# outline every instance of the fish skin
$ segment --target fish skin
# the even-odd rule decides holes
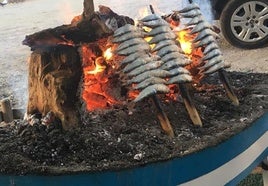
[[[197,16],[193,18],[187,23],[186,24],[187,27],[191,26],[196,25],[199,23],[204,22],[204,17],[203,19],[201,15],[199,16]]]
[[[161,41],[169,39],[171,40],[175,40],[176,36],[177,37],[175,33],[171,32],[167,33],[165,33],[159,34],[152,38],[148,43],[151,44],[156,44],[160,42]]]
[[[141,51],[134,53],[126,57],[121,61],[121,65],[127,64],[130,63],[139,58],[143,58],[148,57],[150,56],[146,53],[147,52]]]
[[[173,44],[174,45],[169,45],[164,47],[158,51],[157,52],[156,54],[161,57],[162,57],[172,52],[180,52],[180,49],[177,45]]]
[[[224,61],[222,55],[218,55],[220,56],[216,56],[216,57],[205,62],[205,63],[202,67],[198,68],[203,71],[206,69],[210,68],[214,65],[219,63],[223,63]]]
[[[190,73],[186,68],[180,67],[175,68],[170,70],[169,71],[171,75],[170,77],[171,77],[184,74],[190,74]]]
[[[191,31],[190,34],[194,34],[202,31],[206,29],[210,29],[211,27],[211,25],[209,23],[205,22],[201,22],[196,25],[194,27]]]
[[[142,25],[145,26],[146,26],[150,28],[155,28],[159,26],[169,26],[169,23],[165,21],[165,20],[161,18],[161,19],[154,20],[146,22],[142,22]]]
[[[204,38],[199,42],[195,44],[194,45],[195,49],[196,48],[208,45],[211,43],[216,42],[214,37],[209,35],[210,36],[208,36]]]
[[[198,4],[194,3],[192,3],[190,4],[184,8],[178,11],[180,13],[185,13],[195,9],[199,9],[200,11],[200,6],[199,8]]]
[[[222,55],[222,54],[219,49],[215,49],[213,50],[212,50],[201,59],[204,61],[209,60],[217,56]]]
[[[184,83],[191,82],[192,80],[192,76],[188,74],[180,74],[182,75],[175,76],[171,78],[168,80],[168,84],[175,84]]]
[[[181,59],[181,60],[176,58],[171,60],[170,60],[164,63],[164,64],[160,67],[165,70],[170,70],[174,68],[181,67],[179,66],[183,67],[187,65],[191,64],[192,61],[187,58]]]
[[[175,41],[173,40],[165,40],[161,41],[155,45],[153,49],[150,50],[153,52],[155,52],[161,49],[166,46],[175,44]]]
[[[133,88],[138,90],[143,89],[149,86],[149,85],[158,84],[167,84],[167,81],[165,79],[156,77],[151,77],[147,79],[138,84]]]
[[[145,22],[146,22],[154,20],[161,19],[161,17],[155,14],[152,14],[148,15],[138,21]]]
[[[149,86],[142,90],[139,95],[135,98],[134,102],[136,102],[140,101],[145,98],[158,93],[168,93],[170,91],[168,87],[166,85],[162,84],[155,84],[150,86]]]
[[[211,74],[225,67],[225,64],[223,63],[219,63],[215,65],[214,65],[210,68],[205,71],[204,70],[204,74],[207,74],[205,75],[210,74]]]
[[[199,32],[197,36],[193,41],[195,43],[201,40],[207,36],[210,35],[216,38],[217,36],[218,38],[218,35],[210,29],[206,29],[202,30],[201,32]]]
[[[156,77],[165,78],[170,76],[170,73],[168,71],[160,69],[156,69],[148,71],[142,73],[137,76],[133,77],[129,82],[130,84],[133,83],[139,83],[143,81],[148,78],[152,77]]]
[[[185,18],[193,18],[197,16],[202,15],[201,11],[198,9],[194,9],[187,12],[183,13],[180,13],[181,16]]]
[[[171,28],[169,27],[171,26],[161,25],[163,26],[159,26],[153,29],[149,32],[148,33],[149,36],[154,36],[158,34],[172,32]]]
[[[162,57],[161,59],[162,61],[167,62],[173,59],[182,59],[185,57],[183,55],[177,52],[173,52],[169,53],[169,54]]]
[[[127,56],[134,53],[141,51],[144,51],[146,53],[150,51],[150,46],[146,43],[144,44],[140,44],[134,45],[130,47],[129,47],[117,52],[118,55],[122,55]]]
[[[218,45],[214,42],[211,43],[205,47],[205,50],[204,48],[203,54],[206,55],[211,51],[215,49],[219,49]]]
[[[138,38],[142,38],[148,35],[147,34],[147,33],[142,31],[139,31],[135,32],[129,32],[120,36],[116,37],[113,38],[112,42],[115,43],[119,43],[124,42],[131,39]]]
[[[114,31],[114,35],[112,36],[116,37],[124,34],[133,30],[135,30],[138,28],[136,26],[129,24],[127,24],[123,26]]]
[[[136,76],[146,71],[148,71],[159,68],[163,63],[162,61],[151,61],[147,63],[138,67],[133,69],[133,70],[128,73],[129,76]]]
[[[130,47],[134,45],[145,43],[147,42],[142,38],[134,38],[129,40],[128,40],[118,45],[118,46],[115,51],[116,52],[120,51],[126,48]]]
[[[146,64],[150,62],[152,60],[149,56],[147,57],[138,57],[138,58],[134,60],[130,63],[124,67],[123,71],[124,73],[128,73],[138,67]]]

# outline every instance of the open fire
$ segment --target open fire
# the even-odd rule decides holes
[[[115,104],[119,104],[120,101],[115,98],[111,91],[112,89],[111,87],[114,83],[111,77],[115,76],[115,64],[113,64],[113,57],[111,52],[111,48],[104,49],[104,47],[100,47],[101,45],[97,45],[93,44],[94,45],[83,45],[80,52],[82,57],[83,75],[83,80],[84,84],[83,86],[82,97],[86,103],[88,111],[92,111],[98,109],[104,109],[110,106]],[[98,51],[93,52],[95,45],[95,49],[98,48]]]
[[[83,73],[84,83],[82,97],[86,103],[88,111],[93,111],[99,109],[104,109],[111,108],[112,105],[119,104],[123,104],[119,97],[111,93],[111,89],[107,88],[112,86],[113,82],[111,77],[115,76],[119,70],[120,62],[121,58],[117,55],[113,55],[113,47],[109,45],[107,39],[102,39],[98,41],[91,44],[85,44],[81,47],[81,51],[80,51],[82,58]],[[197,67],[203,55],[200,48],[196,49],[193,48],[192,43],[194,36],[190,35],[190,29],[186,29],[184,30],[176,31],[178,41],[182,50],[188,57],[192,62],[191,64],[185,67],[191,71]],[[126,97],[133,101],[138,95],[138,92],[129,90]],[[168,99],[175,99],[177,92],[173,92],[168,94],[167,95]],[[151,31],[147,26],[142,28],[148,32]],[[148,42],[153,38],[151,37],[147,37],[144,39]],[[147,16],[149,12],[143,11],[142,15]],[[176,28],[172,23],[171,21],[171,27]],[[152,43],[151,48],[155,47]]]
[[[211,28],[202,17],[198,5],[190,3],[189,7],[166,16],[157,16],[151,6],[152,14],[146,13],[143,19],[138,21],[134,27],[134,20],[127,17],[117,15],[109,7],[101,6],[98,12],[94,12],[91,7],[85,8],[82,16],[76,16],[70,25],[59,27],[54,30],[49,29],[26,37],[24,44],[28,45],[35,51],[48,47],[68,46],[81,57],[70,62],[66,51],[60,51],[58,60],[61,64],[51,66],[51,61],[46,62],[40,69],[47,69],[46,73],[53,68],[57,71],[62,71],[61,75],[50,74],[50,79],[41,82],[45,90],[53,84],[49,89],[55,89],[55,93],[42,94],[36,95],[35,90],[40,86],[36,84],[35,76],[40,76],[33,66],[30,85],[35,87],[34,92],[29,96],[28,113],[31,114],[37,111],[44,115],[51,111],[64,123],[70,122],[74,111],[77,100],[72,100],[73,95],[79,93],[88,112],[98,110],[109,109],[116,105],[118,106],[140,101],[148,97],[152,98],[158,110],[158,117],[164,131],[173,136],[172,130],[167,117],[161,108],[161,100],[175,100],[180,94],[191,119],[195,125],[203,126],[201,120],[189,92],[192,86],[199,83],[202,78],[214,72],[218,72],[227,94],[234,103],[238,105],[238,101],[225,74],[222,56],[217,45]],[[70,90],[69,80],[74,76],[81,78],[81,90]],[[74,68],[68,63],[80,64],[81,69],[76,71],[76,75],[67,75]],[[41,104],[39,100],[44,100],[48,96],[59,97],[52,103]],[[185,18],[190,20],[181,31],[177,29],[182,27],[180,20]],[[158,93],[164,94],[164,99],[158,97]],[[79,121],[79,116],[71,122]],[[76,78],[75,87],[79,86]],[[62,80],[67,83],[59,85]],[[61,70],[67,65],[66,71]],[[70,109],[66,110],[66,104]],[[46,78],[45,73],[41,76]]]

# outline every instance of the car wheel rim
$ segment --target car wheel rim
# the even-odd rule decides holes
[[[241,41],[246,42],[255,42],[261,40],[266,37],[268,36],[268,5],[259,1],[250,1],[243,4],[239,7],[236,9],[231,18],[231,30],[235,37]]]

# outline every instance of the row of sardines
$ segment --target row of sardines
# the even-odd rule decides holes
[[[139,94],[133,102],[137,102],[145,98],[155,94],[166,93],[170,92],[168,84],[179,84],[190,83],[192,80],[192,76],[185,67],[192,62],[183,52],[177,39],[177,36],[170,26],[170,24],[161,17],[155,14],[151,14],[140,20],[138,26],[127,24],[115,30],[113,37],[113,42],[117,44],[118,47],[116,48],[115,53],[124,57],[120,64],[124,73],[128,78],[127,84],[131,85],[135,84],[134,89],[139,90]],[[199,73],[206,75],[213,73],[221,69],[225,68],[223,58],[215,39],[216,33],[211,30],[211,26],[207,23],[202,14],[198,5],[193,2],[183,9],[173,12],[188,21],[186,26],[192,29],[190,33],[196,36],[193,42],[193,47],[202,47],[202,49],[204,56],[200,63],[200,69]],[[146,38],[152,38],[147,42]]]

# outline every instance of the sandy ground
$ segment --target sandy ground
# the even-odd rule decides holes
[[[1,26],[0,27],[0,99],[7,97],[11,98],[14,107],[21,108],[25,108],[27,101],[27,60],[30,54],[30,49],[27,47],[22,45],[21,43],[25,36],[43,29],[58,26],[64,24],[69,23],[72,17],[81,13],[82,9],[82,0],[77,1],[61,0],[55,2],[51,0],[31,0],[21,3],[9,4],[4,7],[0,7]],[[252,50],[245,50],[233,47],[226,42],[222,37],[219,43],[227,63],[231,65],[230,71],[257,72],[268,73],[268,47]],[[131,0],[126,3],[124,7],[115,6],[116,3],[102,0],[95,3],[96,8],[100,4],[109,6],[117,13],[130,16],[137,16],[133,13],[137,11],[126,12],[126,7],[129,6],[136,8],[138,10],[146,4],[150,4],[149,0],[137,3],[137,1]],[[166,7],[168,6],[155,0],[154,4],[160,4],[159,8],[161,12],[165,12],[168,10],[173,10],[173,7]],[[177,3],[173,0],[169,3]]]
[[[240,49],[232,46],[228,43],[226,42],[224,38],[221,38],[221,40],[220,44],[226,63],[231,64],[231,68],[229,70],[233,71],[252,72],[268,73],[268,54],[267,56],[268,51],[268,47],[251,50]]]

